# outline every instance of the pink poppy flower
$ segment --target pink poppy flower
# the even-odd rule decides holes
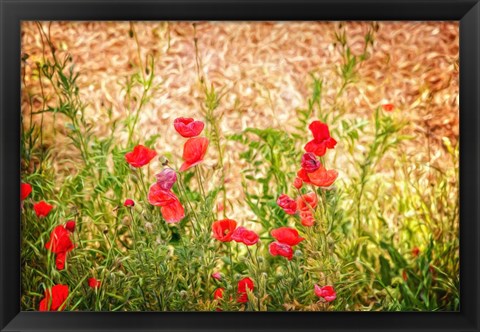
[[[293,257],[293,250],[291,246],[287,244],[284,244],[276,241],[269,244],[269,253],[273,256],[277,256],[279,255],[285,257],[290,261]]]
[[[297,202],[285,194],[281,194],[277,200],[277,204],[285,211],[285,213],[292,215],[296,213],[297,207]]]
[[[198,136],[202,131],[204,128],[204,123],[201,121],[197,121],[192,118],[183,118],[181,117],[174,120],[174,127],[179,134],[184,137],[187,138]]]
[[[336,293],[333,287],[333,286],[328,285],[323,287],[319,287],[319,286],[315,284],[314,286],[314,290],[316,295],[321,298],[323,298],[328,302],[330,302],[336,299]]]

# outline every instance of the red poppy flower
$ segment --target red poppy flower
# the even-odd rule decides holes
[[[179,170],[181,172],[186,170],[202,162],[207,150],[209,142],[208,138],[202,137],[194,137],[196,138],[191,138],[187,140],[184,146],[183,155],[184,162],[181,166]]]
[[[62,226],[56,226],[52,232],[50,236],[50,240],[45,244],[45,248],[56,254],[63,252],[67,252],[73,249],[74,246],[70,238],[70,233]]]
[[[305,239],[300,237],[298,231],[292,228],[286,227],[281,227],[271,231],[271,234],[278,242],[292,246],[296,245],[302,241]]]
[[[183,118],[181,117],[174,120],[174,126],[177,132],[182,136],[186,138],[194,137],[199,135],[202,131],[204,128],[204,123],[201,121],[196,121],[192,118]]]
[[[139,145],[135,146],[133,151],[125,154],[125,158],[128,163],[133,167],[134,167],[138,168],[148,164],[157,154],[154,150],[148,148],[142,145]]]
[[[388,104],[383,104],[382,107],[383,110],[387,112],[392,112],[394,109],[394,105],[390,103],[386,103]]]
[[[232,236],[235,230],[236,226],[237,225],[235,220],[229,219],[222,219],[224,220],[219,220],[213,223],[212,227],[213,233],[213,237],[222,242],[228,242],[232,241]]]
[[[66,229],[71,232],[74,232],[75,230],[76,224],[74,220],[71,220],[67,221],[65,225],[65,229]]]
[[[316,159],[316,157],[314,153],[308,152],[309,153],[305,153],[302,157],[301,163],[301,167],[307,171],[307,173],[310,173],[316,171],[321,165],[320,161]]]
[[[296,177],[293,183],[293,185],[296,189],[300,189],[303,185],[303,180],[301,178],[297,177]]]
[[[148,195],[148,199],[150,204],[161,207],[161,212],[163,217],[167,223],[174,223],[178,222],[185,217],[185,212],[183,207],[179,200],[175,194],[169,190],[162,189],[158,183],[154,183],[150,188]]]
[[[126,207],[133,207],[135,206],[135,202],[131,199],[126,199],[123,205]]]
[[[310,227],[314,225],[315,221],[315,219],[311,211],[309,210],[304,210],[306,211],[301,211],[300,214],[301,222],[303,226]]]
[[[65,268],[65,264],[66,260],[67,252],[60,252],[55,255],[55,262],[57,270],[62,270]]]
[[[281,194],[277,200],[277,204],[285,211],[285,213],[292,215],[296,213],[297,207],[297,202],[285,194]]]
[[[224,288],[217,288],[214,292],[214,299],[218,302],[223,299],[224,293]],[[216,310],[217,312],[221,312],[222,311],[221,309],[217,307]]]
[[[170,190],[173,186],[177,179],[177,177],[176,173],[173,169],[169,168],[165,168],[161,173],[156,174],[157,182],[162,189],[166,190]]]
[[[239,227],[234,230],[234,231],[232,235],[232,239],[237,242],[242,243],[243,243],[248,246],[253,245],[257,243],[259,239],[259,236],[254,232],[247,229],[243,227]]]
[[[338,172],[335,170],[327,170],[322,166],[315,171],[311,173],[309,173],[303,168],[297,172],[297,176],[302,179],[305,183],[309,183],[319,187],[328,187],[332,185],[335,181],[338,176]]]
[[[297,209],[301,211],[311,211],[311,209],[315,209],[318,203],[318,198],[315,192],[310,192],[310,193],[302,195],[297,198]]]
[[[287,244],[279,243],[281,242],[274,242],[270,243],[269,247],[269,251],[272,256],[277,256],[279,255],[285,257],[290,261],[293,257],[293,250],[291,246]]]
[[[224,288],[217,288],[214,292],[214,298],[215,300],[222,299],[223,299],[224,292]]]
[[[40,300],[39,311],[63,311],[66,306],[65,302],[68,297],[69,291],[67,285],[56,285],[51,288],[45,291],[44,299]]]
[[[21,201],[25,200],[30,194],[32,191],[32,186],[30,184],[26,183],[21,183],[20,192],[21,190],[21,196],[20,194]]]
[[[53,208],[53,206],[49,204],[44,201],[41,201],[41,202],[34,204],[34,209],[37,216],[41,218],[46,217],[50,212]]]
[[[319,121],[314,121],[308,126],[313,135],[314,139],[307,143],[304,148],[306,152],[310,152],[315,154],[317,156],[321,156],[325,155],[327,149],[333,149],[337,143],[330,135],[328,125],[325,124]]]
[[[414,247],[412,250],[412,254],[415,258],[416,257],[419,255],[420,251],[420,249],[418,247]]]
[[[99,288],[101,284],[101,281],[100,281],[95,278],[92,277],[88,279],[88,283],[89,287],[93,288],[94,289]]]
[[[239,297],[237,298],[237,302],[240,303],[244,303],[248,302],[248,300],[247,289],[251,291],[255,290],[254,289],[254,284],[252,280],[248,277],[246,277],[238,282],[237,289],[237,293]]]
[[[317,286],[319,285],[315,285],[314,288],[315,293],[318,297],[323,298],[328,302],[330,302],[336,299],[336,293],[333,287],[329,285],[322,287]]]

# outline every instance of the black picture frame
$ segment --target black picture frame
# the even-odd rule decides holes
[[[0,331],[158,331],[224,331],[308,330],[357,331],[363,330],[408,331],[480,331],[480,289],[479,234],[480,116],[480,3],[476,0],[384,0],[299,0],[197,0],[138,0],[98,0],[0,0],[1,48],[0,71],[1,75],[0,146],[0,282]],[[275,20],[455,20],[460,22],[460,207],[461,312],[396,313],[392,312],[240,313],[223,312],[171,313],[133,312],[126,313],[88,312],[63,312],[45,313],[20,311],[20,203],[19,199],[20,167],[19,139],[20,135],[20,24],[22,20]]]

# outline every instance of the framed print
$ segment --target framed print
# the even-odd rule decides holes
[[[478,331],[479,297],[479,68],[480,6],[477,1],[222,1],[2,1],[0,186],[1,282],[1,331],[93,330],[319,330]]]

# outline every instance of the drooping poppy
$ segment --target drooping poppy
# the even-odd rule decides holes
[[[302,168],[297,172],[297,176],[303,180],[303,182],[312,184],[319,187],[328,187],[332,185],[335,181],[338,176],[338,172],[335,170],[327,170],[322,166],[315,171],[311,173],[306,172],[306,170]]]
[[[159,173],[155,175],[157,179],[157,183],[162,189],[166,190],[170,190],[173,186],[177,179],[176,171],[170,168],[166,168]]]
[[[126,207],[133,207],[135,206],[135,202],[131,199],[126,199],[123,205]]]
[[[311,209],[315,209],[318,203],[318,198],[315,192],[310,192],[310,193],[302,195],[298,197],[296,202],[297,206],[298,211],[311,211]]]
[[[239,227],[234,230],[234,231],[232,235],[232,239],[237,242],[242,243],[243,243],[248,246],[253,245],[257,243],[259,239],[259,236],[254,232],[243,227]]]
[[[315,153],[307,152],[302,157],[301,163],[301,167],[307,171],[307,173],[310,173],[316,171],[321,165],[320,161],[316,159]]]
[[[160,209],[163,217],[167,223],[176,223],[183,219],[185,216],[184,208],[183,206],[178,199],[176,199],[170,204],[161,207]]]
[[[32,187],[30,184],[26,183],[21,183],[20,190],[20,195],[21,201],[25,200],[31,193],[32,191]]]
[[[92,277],[88,279],[88,283],[89,287],[93,288],[94,289],[99,288],[101,285],[101,281],[96,279],[97,278]]]
[[[164,219],[168,223],[174,223],[178,222],[185,217],[185,212],[183,207],[176,195],[171,191],[162,189],[158,183],[154,183],[149,189],[148,198],[149,203],[155,206],[160,206],[160,210]]]
[[[47,217],[50,212],[53,208],[53,206],[49,204],[44,201],[40,201],[39,203],[34,204],[34,209],[37,216],[37,217],[42,218]]]
[[[220,281],[222,278],[221,273],[219,272],[216,272],[212,273],[211,277],[212,275],[212,279],[213,278]]]
[[[244,303],[248,302],[248,300],[247,289],[251,291],[255,290],[254,289],[254,284],[252,280],[248,277],[246,277],[239,281],[237,287],[237,292],[238,296],[237,301],[239,303]]]
[[[279,255],[285,257],[290,261],[293,257],[293,250],[291,246],[287,244],[284,244],[276,241],[269,244],[269,253],[273,256],[277,256]]]
[[[63,311],[66,306],[65,300],[68,298],[69,290],[67,285],[63,285],[59,284],[61,285],[56,285],[49,289],[45,291],[44,299],[41,300],[39,306],[39,311]]]
[[[296,245],[305,239],[301,237],[299,237],[298,231],[292,228],[286,227],[281,227],[271,231],[271,234],[278,242],[292,246]]]
[[[222,219],[224,220],[219,220],[213,223],[212,227],[213,235],[214,238],[222,242],[228,242],[232,241],[232,236],[235,230],[237,224],[235,220],[229,219]]]
[[[336,293],[333,287],[333,286],[328,285],[323,287],[321,287],[315,284],[314,287],[314,291],[316,295],[320,298],[324,298],[326,300],[324,301],[330,302],[336,299]]]
[[[292,215],[296,213],[297,207],[297,202],[285,194],[281,194],[277,200],[277,205],[279,205],[285,212],[286,213]]]
[[[201,121],[195,120],[192,118],[183,118],[181,117],[174,120],[174,127],[179,134],[184,137],[187,138],[198,136],[202,131],[204,128],[204,123]]]
[[[75,230],[76,224],[74,220],[71,220],[67,221],[65,225],[65,229],[66,229],[71,232],[73,233]]]
[[[325,155],[327,149],[333,149],[337,143],[335,139],[330,136],[328,125],[319,121],[314,121],[309,125],[309,129],[310,129],[313,135],[314,139],[310,141],[306,144],[304,148],[306,152],[310,152],[313,153],[317,156],[321,156]]]
[[[133,167],[137,168],[142,167],[146,165],[157,155],[156,151],[148,148],[142,145],[139,145],[135,146],[133,151],[125,154],[125,158],[128,163]]]
[[[192,167],[202,162],[207,150],[209,142],[208,138],[202,137],[189,138],[184,145],[183,156],[184,163],[181,166],[179,170],[181,172],[187,170]]]

